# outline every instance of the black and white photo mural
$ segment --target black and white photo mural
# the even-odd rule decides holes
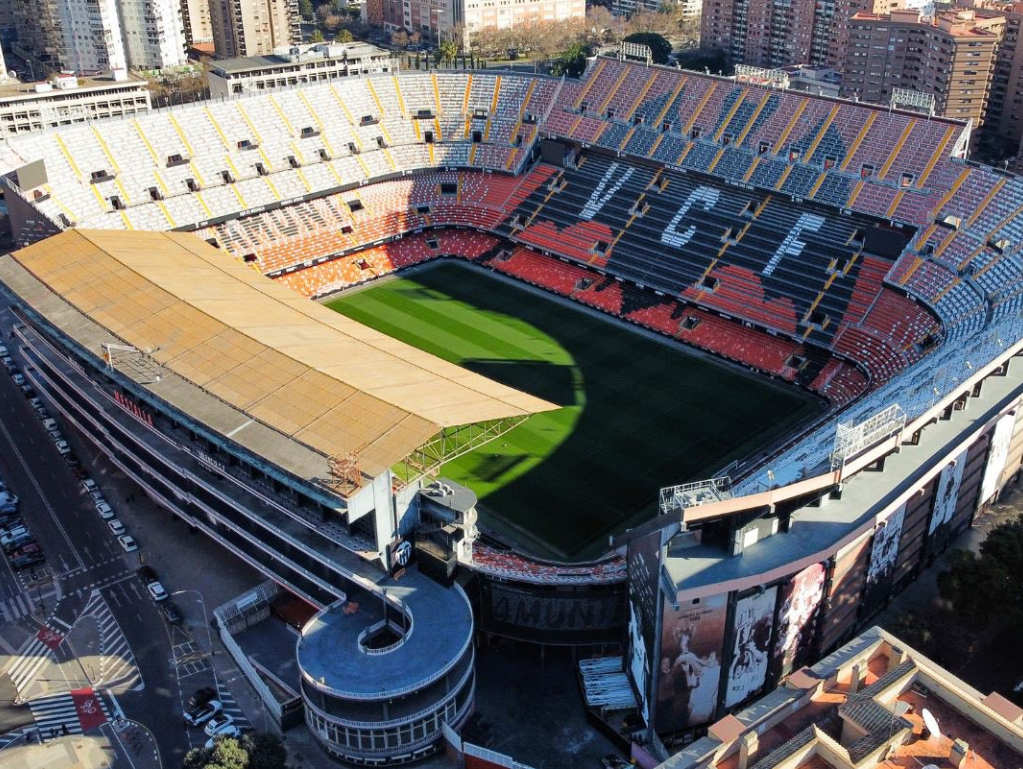
[[[722,661],[722,649],[727,613],[727,595],[723,594],[681,604],[677,610],[666,600],[664,604],[661,639],[661,656],[657,688],[656,730],[663,733],[676,731],[710,722],[714,716],[717,703]]]
[[[1006,414],[999,419],[992,433],[991,441],[981,486],[980,502],[987,502],[997,491],[1002,473],[1005,467],[1016,420],[1015,414]]]
[[[787,583],[781,587],[781,598],[777,618],[777,630],[772,663],[771,678],[776,681],[812,659],[815,647],[817,618],[821,610],[827,573],[825,563],[815,563],[799,572]]]
[[[764,685],[768,669],[774,612],[777,595],[777,586],[747,596],[736,603],[733,648],[726,687],[724,703],[727,708],[741,702]]]
[[[943,525],[951,521],[956,512],[959,491],[965,468],[967,451],[965,448],[942,469],[937,486],[928,531],[931,535]]]
[[[890,591],[899,550],[899,546],[905,515],[906,506],[903,504],[896,508],[876,530],[872,542],[865,582],[864,599],[867,606],[871,607],[882,601]]]
[[[629,656],[632,679],[640,699],[642,712],[645,722],[649,723],[650,702],[649,697],[653,679],[652,661],[654,656],[656,629],[656,614],[659,602],[659,583],[661,534],[659,530],[629,542],[627,553],[629,616]]]

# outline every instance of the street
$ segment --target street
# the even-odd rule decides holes
[[[152,565],[157,536],[173,541],[184,535],[200,558],[224,560],[224,553],[202,537],[188,536],[186,526],[158,508],[66,424],[55,408],[44,402],[81,465],[79,470],[61,456],[26,397],[0,369],[0,477],[20,499],[20,516],[45,554],[45,561],[20,571],[13,570],[5,557],[0,568],[0,682],[8,680],[16,693],[0,726],[0,761],[37,739],[61,740],[77,734],[105,735],[120,767],[140,769],[138,755],[155,755],[155,766],[176,767],[189,748],[206,742],[201,730],[187,727],[181,716],[183,704],[195,690],[209,685],[217,689],[227,711],[245,728],[251,725],[234,695],[217,674],[215,662],[219,654],[224,671],[234,670],[229,657],[218,647],[208,620],[216,603],[208,606],[195,570],[185,586],[165,574],[157,553],[160,576],[182,616],[181,624],[169,624],[135,572],[143,562]],[[128,532],[139,540],[140,550],[125,553],[80,481],[90,476]],[[221,586],[210,576],[219,602],[256,578],[247,569],[227,570],[228,577]],[[9,338],[10,317],[5,308],[0,314],[4,343],[29,382],[33,381]]]

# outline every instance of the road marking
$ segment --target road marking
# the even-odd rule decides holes
[[[65,622],[59,618],[54,616],[49,619],[50,622],[53,622],[62,626],[68,631],[72,630],[72,625]]]
[[[48,499],[44,493],[37,479],[6,426],[0,420],[0,430],[3,434],[14,454],[22,465],[40,500],[63,537],[71,553],[77,561],[79,566],[84,567],[84,563],[73,545],[67,532],[62,525]]]

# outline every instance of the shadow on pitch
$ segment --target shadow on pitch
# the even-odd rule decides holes
[[[545,361],[490,359],[467,359],[460,362],[462,367],[505,385],[561,406],[575,405],[576,399],[575,375],[571,366],[555,364]]]

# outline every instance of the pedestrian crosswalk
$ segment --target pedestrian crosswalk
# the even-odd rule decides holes
[[[81,720],[71,693],[66,692],[32,700],[28,703],[35,720],[35,726],[39,731],[40,736],[44,738],[55,737],[65,734],[82,734]],[[98,702],[105,720],[109,718],[108,708],[102,697],[96,697],[92,702]]]
[[[0,621],[13,622],[25,617],[30,616],[33,612],[33,605],[31,600],[25,593],[20,593],[0,600]]]
[[[81,616],[91,616],[96,623],[99,638],[98,649],[99,662],[98,673],[93,683],[111,689],[116,688],[120,691],[135,688],[141,688],[142,679],[131,648],[108,604],[99,591],[95,591],[82,611]]]
[[[9,675],[14,686],[20,694],[31,682],[37,673],[48,661],[53,659],[52,650],[36,635],[28,643],[26,647],[11,660],[2,672]]]

